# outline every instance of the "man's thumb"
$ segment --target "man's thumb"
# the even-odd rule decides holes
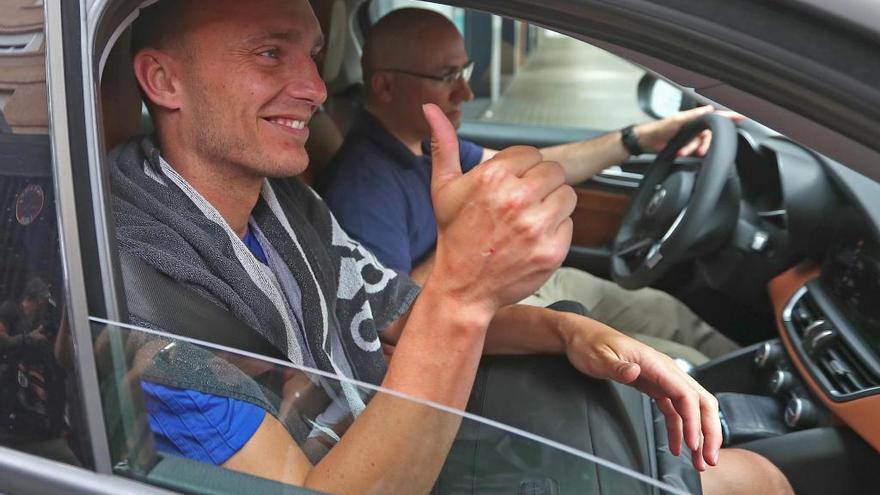
[[[428,103],[422,106],[425,118],[431,130],[432,172],[432,187],[441,186],[450,180],[462,175],[460,161],[458,138],[454,127],[447,117],[437,105]]]
[[[627,384],[632,382],[637,379],[640,373],[640,366],[636,363],[620,361],[616,365],[614,371],[615,375],[611,378],[620,383]]]

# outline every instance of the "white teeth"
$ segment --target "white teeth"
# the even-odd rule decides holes
[[[277,118],[271,118],[270,122],[288,127],[295,129],[303,129],[307,123],[305,121]]]

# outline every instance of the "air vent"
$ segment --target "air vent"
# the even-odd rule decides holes
[[[860,361],[845,344],[835,337],[834,339],[815,351],[813,358],[817,365],[818,369],[826,379],[831,388],[830,392],[837,395],[849,395],[880,386],[880,382],[861,365]]]
[[[798,336],[803,337],[806,330],[814,326],[820,321],[824,321],[824,317],[809,293],[805,292],[797,301],[792,308],[791,315],[791,322]]]
[[[793,334],[795,342],[803,351],[802,355],[810,362],[814,375],[820,378],[828,392],[837,397],[844,397],[859,393],[869,389],[880,387],[880,379],[865,367],[861,360],[852,350],[841,336],[839,331],[816,302],[812,293],[804,288],[795,298],[786,319],[789,324],[788,328]]]

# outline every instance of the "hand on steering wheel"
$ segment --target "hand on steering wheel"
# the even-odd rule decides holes
[[[682,127],[650,165],[638,191],[631,202],[613,244],[611,266],[612,277],[621,287],[635,289],[647,286],[659,279],[672,265],[685,259],[705,233],[705,227],[715,211],[727,183],[732,180],[738,195],[738,184],[734,164],[737,146],[736,128],[731,120],[716,114],[707,114]],[[674,162],[678,151],[707,129],[712,133],[711,145],[702,161],[702,165],[697,173],[674,169]],[[738,205],[738,199],[731,204]]]

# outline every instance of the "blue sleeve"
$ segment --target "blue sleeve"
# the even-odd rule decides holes
[[[195,391],[165,386],[145,381],[141,381],[151,429],[155,437],[157,448],[160,452],[179,456],[210,464],[221,465],[242,448],[251,438],[262,422],[266,413],[263,409],[251,403]]]
[[[362,244],[377,257],[382,264],[389,268],[406,273],[411,271],[413,262],[409,239],[406,198],[397,181],[391,174],[383,173],[380,169],[365,167],[350,171],[344,176],[340,175],[324,192],[324,198],[342,228],[353,238]]]
[[[484,149],[480,146],[467,140],[459,138],[460,156],[460,161],[463,172],[467,172],[481,162]]]

